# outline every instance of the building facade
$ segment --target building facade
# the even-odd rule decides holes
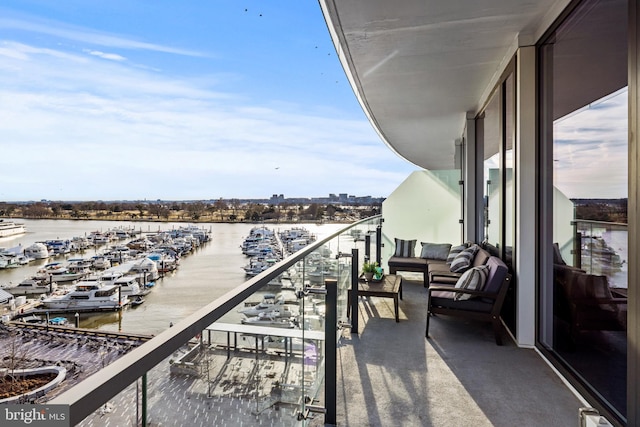
[[[515,277],[503,319],[517,345],[537,350],[581,396],[617,425],[640,425],[640,307],[637,289],[638,265],[638,136],[639,9],[635,0],[527,1],[492,0],[473,2],[404,1],[399,4],[385,2],[320,0],[325,18],[347,75],[368,118],[388,147],[421,169],[382,204],[387,236],[456,243],[470,241],[482,243],[506,261]]]

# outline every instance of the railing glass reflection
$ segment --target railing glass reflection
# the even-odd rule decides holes
[[[380,219],[373,217],[354,224],[323,240],[316,242],[285,259],[122,357],[93,376],[57,397],[51,403],[70,405],[71,425],[94,425],[108,422],[113,425],[266,425],[289,426],[307,425],[312,418],[334,413],[336,408],[327,408],[325,380],[330,376],[335,380],[335,360],[327,362],[327,354],[335,355],[336,341],[327,342],[326,331],[336,331],[346,323],[347,291],[352,280],[352,263],[362,264],[366,252],[372,259],[380,254],[365,248],[365,242],[376,248],[376,232]],[[326,282],[335,283],[334,302],[327,301]],[[358,261],[344,255],[356,248],[363,254]],[[332,326],[325,323],[328,318],[334,319]],[[339,333],[329,339],[337,341]]]
[[[627,288],[628,237],[628,229],[627,224],[595,221],[575,220],[574,225],[575,237],[573,253],[575,266],[584,270],[590,274],[606,276],[611,288]]]

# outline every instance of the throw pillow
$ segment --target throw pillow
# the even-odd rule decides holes
[[[474,245],[464,250],[457,255],[455,257],[451,263],[450,267],[450,271],[456,273],[462,273],[469,269],[472,266],[474,258],[479,249],[479,245]]]
[[[456,256],[464,250],[467,249],[467,245],[461,245],[457,246],[451,246],[450,250],[446,259],[446,263],[450,265]]]
[[[420,257],[422,258],[438,260],[446,260],[448,255],[451,248],[451,244],[445,243],[435,243],[421,242],[422,248]]]
[[[415,257],[415,247],[417,240],[404,240],[395,238],[395,251],[394,256],[399,257]]]
[[[489,266],[485,265],[473,267],[464,272],[462,276],[458,280],[454,288],[473,290],[482,290],[486,283],[489,272]],[[453,300],[467,300],[471,298],[470,294],[456,293]]]

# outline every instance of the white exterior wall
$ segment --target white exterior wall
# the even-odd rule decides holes
[[[460,218],[461,214],[460,189],[459,181],[461,172],[457,170],[447,171],[433,171],[421,170],[414,172],[388,196],[382,205],[382,214],[384,221],[382,229],[384,246],[382,256],[383,265],[392,254],[394,250],[394,237],[407,240],[416,239],[416,255],[419,256],[421,248],[420,242],[448,243],[458,244],[462,241]]]
[[[553,242],[558,243],[564,261],[568,264],[573,265],[573,255],[572,253],[574,237],[574,229],[572,222],[575,218],[575,210],[574,203],[564,195],[561,191],[554,187],[553,198],[553,204],[554,208],[553,217]]]

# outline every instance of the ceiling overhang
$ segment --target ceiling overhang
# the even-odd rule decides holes
[[[467,114],[477,112],[490,93],[499,76],[523,40],[534,41],[568,1],[538,0],[478,0],[471,2],[444,2],[440,0],[405,0],[398,2],[383,0],[320,0],[324,15],[345,71],[366,114],[385,143],[400,156],[422,168],[433,170],[454,168],[455,141],[463,135]]]

